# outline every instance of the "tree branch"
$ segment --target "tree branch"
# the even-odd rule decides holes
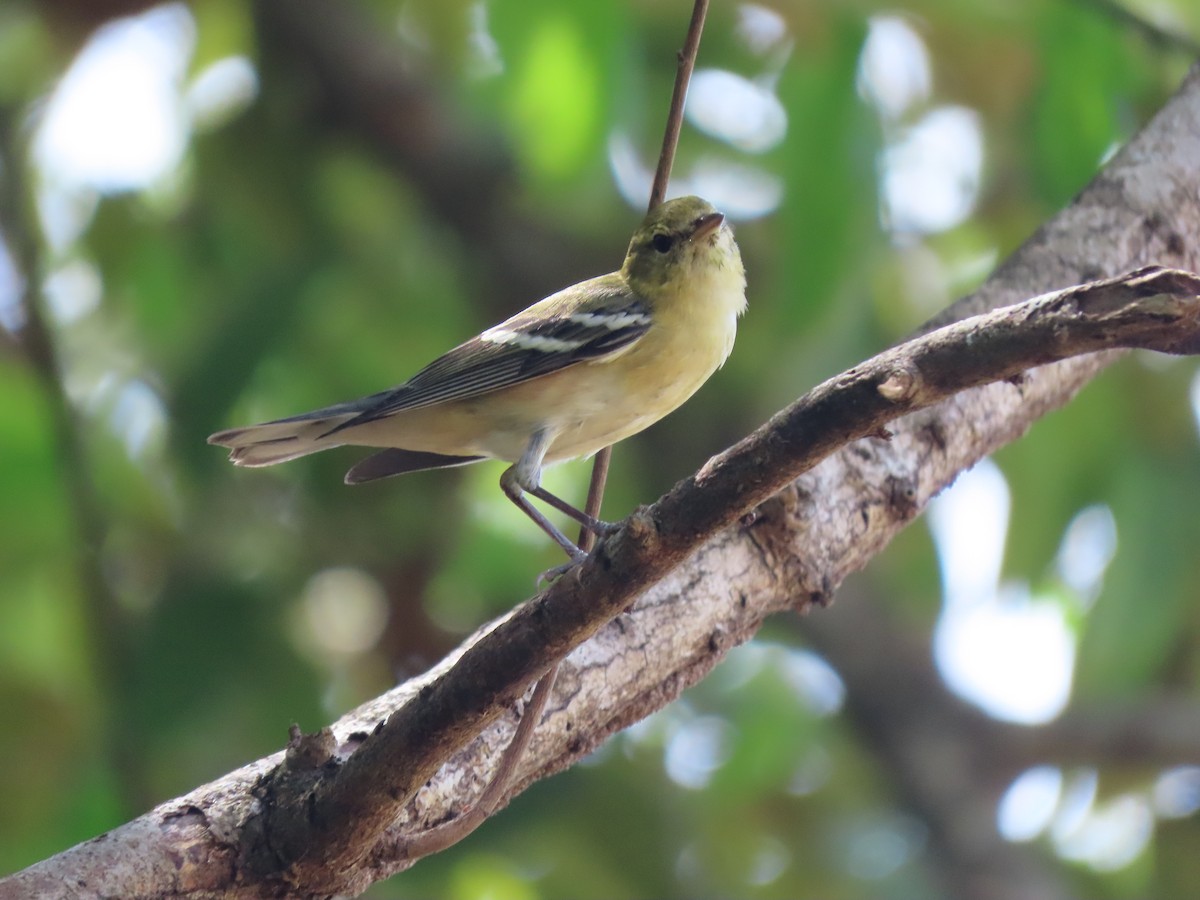
[[[1187,273],[1150,271],[1124,279],[1055,294],[949,326],[881,354],[820,386],[649,507],[636,512],[592,560],[472,639],[430,672],[363,706],[332,726],[334,754],[317,764],[266,758],[167,804],[125,826],[0,882],[0,889],[49,897],[119,895],[259,896],[275,891],[301,897],[354,892],[406,866],[403,836],[451,818],[483,785],[483,775],[509,735],[509,707],[548,667],[568,653],[547,718],[519,769],[518,787],[568,765],[618,729],[669,702],[775,611],[824,603],[847,573],[863,566],[961,470],[1026,430],[1039,416],[1064,403],[1115,356],[1095,351],[1125,346],[1192,352],[1200,339],[1199,282]],[[1068,208],[1056,216],[951,315],[1000,306],[1026,295],[1153,261],[1196,268],[1200,229],[1200,70],[1194,70],[1177,95]],[[863,440],[903,413],[891,441]],[[734,525],[760,503],[754,523]]]

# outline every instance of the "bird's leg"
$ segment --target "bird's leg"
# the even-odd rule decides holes
[[[508,478],[514,469],[510,467],[501,477],[501,485],[507,496],[572,558],[577,563],[587,558],[587,554],[576,545],[525,498],[523,489],[516,483],[515,478]]]
[[[550,440],[544,429],[535,433],[520,459],[501,475],[500,484],[506,496],[565,551],[574,563],[587,559],[587,554],[578,547],[525,498],[525,491],[538,496],[542,460],[549,446]]]
[[[538,485],[528,490],[528,492],[576,521],[581,525],[599,537],[604,537],[619,529],[616,524],[600,520],[582,511]]]

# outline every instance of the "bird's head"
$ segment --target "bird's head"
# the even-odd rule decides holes
[[[704,280],[716,272],[735,266],[741,272],[740,255],[724,216],[705,200],[694,195],[666,201],[649,212],[633,236],[622,270],[634,291],[650,296],[667,287],[682,288],[694,280]]]

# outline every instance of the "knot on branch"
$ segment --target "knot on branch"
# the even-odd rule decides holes
[[[897,404],[906,403],[916,398],[919,392],[922,381],[920,373],[916,366],[910,361],[902,361],[895,366],[877,386],[878,393],[887,400]]]
[[[325,727],[316,732],[309,734],[303,733],[297,723],[289,727],[289,737],[283,765],[292,772],[299,772],[321,768],[331,759],[336,748],[336,741],[330,728]]]
[[[625,537],[639,548],[651,549],[659,540],[658,527],[648,507],[640,506],[623,522]]]

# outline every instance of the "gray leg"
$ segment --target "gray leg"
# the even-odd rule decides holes
[[[540,488],[541,465],[550,442],[544,431],[537,431],[519,460],[501,475],[500,484],[506,495],[532,520],[568,554],[574,562],[582,561],[588,556],[526,499],[525,492],[540,496],[547,493]]]
[[[576,521],[599,537],[607,536],[617,530],[617,525],[594,518],[541,487],[537,487],[528,490],[528,492]]]

